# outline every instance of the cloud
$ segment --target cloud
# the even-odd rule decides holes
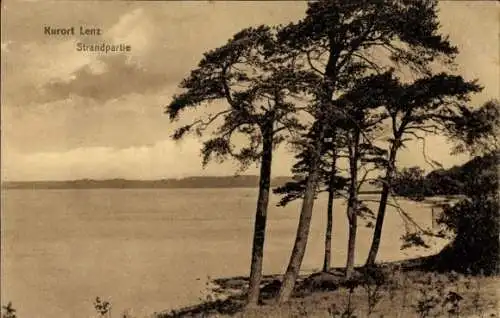
[[[116,178],[145,179],[175,178],[196,175],[232,175],[237,171],[234,162],[228,161],[222,164],[210,164],[205,170],[201,169],[200,149],[201,144],[197,139],[187,138],[180,142],[169,140],[160,141],[150,146],[131,147],[120,149],[105,147],[98,147],[78,148],[63,152],[44,152],[28,154],[12,153],[2,158],[2,180],[61,180],[91,178],[98,179]],[[289,168],[286,164],[275,162],[276,172],[286,174]],[[258,173],[257,168],[251,168],[248,173]]]
[[[88,11],[89,6],[83,6],[80,10],[72,12],[73,20],[62,22],[63,15],[54,20],[44,19],[35,23],[30,17],[28,28],[32,37],[28,37],[13,26],[24,24],[22,20],[29,18],[23,15],[8,19],[5,28],[9,38],[2,36],[2,69],[6,79],[4,84],[7,92],[3,96],[3,105],[29,105],[60,100],[72,95],[104,101],[132,93],[148,93],[167,83],[179,80],[179,72],[169,72],[168,62],[163,59],[160,68],[156,61],[148,62],[158,56],[159,49],[157,39],[158,28],[154,27],[152,20],[159,19],[142,8],[133,8],[120,15],[126,5],[118,6],[116,14],[103,4],[103,11],[108,11],[108,17],[99,19],[107,22],[90,22],[94,19],[79,17],[78,11]],[[80,52],[76,50],[77,43],[92,44],[123,44],[131,46],[131,52],[120,52],[104,54],[97,52]],[[42,34],[43,25],[75,27],[75,37],[50,37]],[[78,34],[80,25],[91,27],[99,27],[102,31],[103,35],[86,37]],[[108,26],[109,21],[115,21]]]
[[[42,102],[47,100],[46,96],[42,95],[42,86],[49,81],[66,81],[71,78],[71,74],[81,68],[89,64],[94,60],[91,56],[80,54],[75,54],[74,40],[65,40],[63,41],[43,43],[31,42],[24,42],[11,41],[8,47],[8,51],[2,54],[2,72],[5,79],[2,83],[5,92],[2,92],[3,103],[2,108],[17,105],[21,105],[25,106],[35,103]]]
[[[167,138],[171,134],[174,127],[169,121],[168,116],[164,115],[162,105],[167,104],[172,93],[172,89],[167,87],[156,93],[146,95],[134,93],[102,102],[75,95],[52,102],[30,106],[28,111],[23,107],[10,107],[2,109],[2,150],[7,152],[14,151],[25,153],[66,151],[73,148],[80,148],[108,146],[114,148],[123,148],[141,145],[150,145]]]
[[[152,22],[153,17],[147,14],[143,8],[137,8],[122,15],[115,24],[108,29],[103,31],[103,37],[80,38],[83,44],[98,44],[102,43],[115,45],[122,44],[131,46],[131,52],[106,53],[108,54],[86,52],[73,52],[74,55],[84,55],[88,57],[87,63],[65,76],[49,82],[42,87],[42,102],[64,99],[71,95],[75,95],[103,102],[129,94],[135,93],[146,94],[160,89],[165,85],[173,81],[165,69],[156,70],[148,66],[147,60],[152,50],[157,49],[157,43],[155,39],[157,31]]]
[[[106,38],[110,39],[117,43],[125,43],[131,45],[132,49],[131,56],[142,56],[151,49],[155,41],[156,29],[149,17],[143,8],[137,8],[120,17],[119,21],[106,32]]]
[[[67,98],[72,95],[75,95],[103,102],[129,94],[136,93],[144,94],[154,92],[164,87],[169,81],[169,77],[165,74],[149,70],[133,62],[125,55],[114,55],[101,57],[94,62],[83,66],[74,72],[69,76],[69,80],[54,80],[44,85],[41,94],[43,102],[53,101]]]
[[[9,36],[3,38],[2,70],[7,79],[4,84],[3,106],[21,105],[25,106],[64,99],[71,95],[76,95],[97,100],[102,102],[131,93],[152,93],[162,85],[177,85],[197,63],[204,51],[222,44],[234,33],[244,27],[261,23],[286,22],[292,17],[302,13],[304,4],[290,4],[284,12],[280,6],[268,4],[246,6],[246,14],[240,19],[234,19],[235,15],[241,14],[241,6],[221,3],[216,6],[206,4],[177,2],[167,3],[101,3],[97,6],[81,2],[72,6],[58,5],[59,10],[53,10],[53,5],[43,3],[31,4],[28,9],[13,1],[9,19],[2,19],[2,32]],[[62,38],[45,36],[42,31],[44,25],[64,27],[74,26],[76,30],[82,25],[102,28],[103,36]],[[104,42],[117,44],[122,43],[131,45],[132,51],[118,56],[76,51],[75,45],[78,41],[87,44]],[[103,66],[100,72],[96,71],[97,65]],[[32,10],[42,14],[34,16]],[[21,29],[18,25],[27,25]]]
[[[4,161],[2,174],[6,180],[14,178],[23,180],[66,179],[93,178],[112,178],[118,176],[123,176],[136,179],[161,177],[165,176],[174,177],[182,175],[182,171],[188,172],[196,170],[200,165],[193,165],[197,154],[198,143],[194,140],[188,140],[177,146],[173,141],[165,141],[157,143],[152,146],[132,147],[121,149],[116,149],[109,147],[98,147],[78,148],[63,152],[43,152],[31,154],[17,154],[8,156]],[[174,170],[168,170],[177,161],[186,165]]]

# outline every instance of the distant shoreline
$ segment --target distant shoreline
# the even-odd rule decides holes
[[[197,176],[174,179],[142,180],[120,179],[107,179],[101,180],[87,179],[56,181],[8,181],[2,182],[2,189],[104,189],[108,188],[113,189],[149,189],[204,188],[251,188],[258,187],[258,176],[250,175],[243,175],[241,176]],[[281,185],[293,179],[290,177],[275,177],[271,182],[273,186]]]
[[[142,180],[114,179],[99,180],[87,179],[60,181],[3,181],[0,188],[5,189],[32,190],[43,189],[52,189],[56,190],[71,189],[187,189],[192,188],[196,189],[209,188],[258,188],[259,182],[258,176],[252,175],[244,175],[240,176],[197,176],[178,179]],[[292,177],[279,176],[271,179],[271,186],[276,187],[281,186],[288,182],[293,181]],[[380,191],[372,186],[361,193],[377,193]]]

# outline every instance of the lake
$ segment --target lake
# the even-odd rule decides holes
[[[20,318],[51,317],[90,317],[94,314],[93,301],[97,295],[112,302],[114,317],[129,307],[139,316],[196,302],[202,296],[207,278],[248,275],[257,189],[146,189],[44,190],[2,190],[2,279],[1,284],[2,306],[11,300]],[[286,267],[292,247],[298,220],[300,202],[293,202],[284,208],[276,207],[277,197],[271,198],[264,264],[264,274],[282,273]],[[445,241],[437,241],[431,250],[412,249],[401,251],[399,239],[404,232],[404,224],[394,208],[388,207],[379,256],[379,260],[395,260],[434,253],[444,245]],[[320,269],[322,264],[326,211],[326,195],[322,195],[316,200],[310,237],[302,269],[306,272]],[[332,249],[332,266],[345,265],[347,238],[347,221],[344,202],[336,199]],[[423,226],[430,226],[432,222],[431,209],[426,204],[399,200],[401,207]],[[361,264],[365,261],[373,232],[360,221],[357,244],[356,263]]]

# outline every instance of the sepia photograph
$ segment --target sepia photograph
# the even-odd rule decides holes
[[[268,317],[394,318],[455,317],[500,318],[500,193],[498,184],[500,147],[500,1],[376,0],[241,1],[2,0],[1,5],[1,97],[0,318],[81,318]]]

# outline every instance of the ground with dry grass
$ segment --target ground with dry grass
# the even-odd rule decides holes
[[[469,276],[452,272],[437,272],[418,269],[404,268],[397,264],[391,264],[368,270],[358,269],[354,278],[348,281],[344,281],[341,269],[334,269],[328,273],[318,273],[301,278],[292,300],[288,304],[274,305],[274,297],[279,289],[280,276],[265,276],[262,291],[262,305],[255,308],[245,308],[244,303],[247,279],[242,277],[214,280],[215,285],[207,295],[207,301],[199,305],[172,312],[162,314],[158,317],[311,317],[439,317],[500,317],[497,291],[500,286],[500,277]]]

